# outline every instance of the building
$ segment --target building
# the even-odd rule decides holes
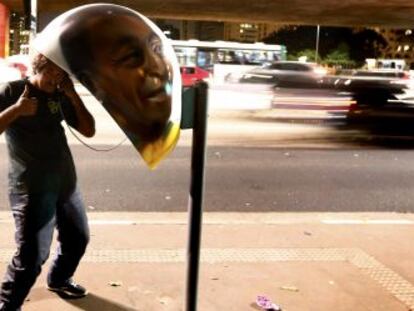
[[[0,2],[0,57],[4,58],[11,55],[26,53],[27,55],[27,50],[29,39],[29,30],[26,30],[26,20],[24,16],[20,14],[14,12],[10,12],[8,8]]]
[[[9,55],[9,11],[7,7],[4,4],[0,3],[0,57],[4,58],[5,56]]]
[[[268,24],[260,23],[260,24],[220,22],[204,21],[197,21],[185,20],[181,21],[175,20],[163,20],[159,19],[155,20],[156,24],[172,39],[186,40],[195,39],[203,41],[215,41],[219,40],[243,42],[252,43],[259,42],[273,32],[279,29],[279,25]],[[179,32],[172,32],[171,28],[176,30]]]
[[[171,20],[155,19],[154,21],[164,32],[169,38],[177,40],[183,40],[196,39],[204,41],[210,41],[223,40],[224,34],[224,23],[220,22],[199,21],[183,20]]]
[[[24,54],[28,54],[28,48],[30,33],[30,31],[25,29],[26,21],[25,17],[20,14],[12,13],[10,16],[10,32],[9,37],[10,51],[9,55]]]
[[[281,27],[278,25],[259,23],[260,24],[243,23],[230,23],[226,22],[224,25],[224,40],[228,41],[249,42],[249,43],[260,42],[266,37],[273,32],[279,29]]]

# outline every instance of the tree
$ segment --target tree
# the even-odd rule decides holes
[[[286,26],[271,34],[267,37],[262,40],[266,43],[276,44],[280,44],[285,45],[289,54],[294,55],[304,50],[309,49],[315,48],[316,32],[316,27],[304,26]]]
[[[376,58],[381,57],[381,49],[386,46],[387,46],[387,42],[383,36],[379,33],[374,30],[364,28],[366,29],[355,29],[351,37],[349,41],[348,39],[348,44],[350,48],[349,52],[350,58],[354,60],[358,63],[364,63],[366,58]]]
[[[314,62],[315,60],[315,56],[316,50],[312,49],[306,49],[299,52],[295,54],[288,53],[288,57],[287,55],[288,60],[293,60],[297,61],[300,57],[306,57],[306,61],[310,62]],[[320,56],[318,53],[318,60],[320,60]]]
[[[319,51],[321,59],[325,58],[342,44],[348,45],[348,58],[355,62],[356,66],[360,66],[364,64],[366,58],[376,58],[380,56],[380,47],[387,45],[386,41],[381,34],[371,29],[363,28],[329,27],[320,27]],[[262,40],[266,43],[285,45],[290,58],[296,57],[300,53],[306,50],[314,50],[316,43],[316,26],[286,26],[271,34]],[[340,59],[346,56],[342,53],[330,55],[329,58],[335,57]],[[307,59],[314,60],[314,56]]]
[[[344,42],[341,42],[337,48],[333,50],[323,59],[323,63],[329,66],[333,66],[337,67],[348,68],[354,67],[356,66],[356,62],[350,59],[349,53],[350,49],[348,45]]]

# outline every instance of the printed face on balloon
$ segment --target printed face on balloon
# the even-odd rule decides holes
[[[123,129],[130,135],[134,136],[142,142],[150,142],[159,138],[166,127],[171,113],[172,77],[173,73],[171,64],[163,52],[163,41],[146,22],[138,15],[129,10],[116,8],[99,9],[99,14],[90,10],[86,16],[77,15],[67,21],[67,26],[61,37],[61,43],[63,52],[70,68],[82,83],[95,95]],[[83,23],[77,22],[82,17]]]

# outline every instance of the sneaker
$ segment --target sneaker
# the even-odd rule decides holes
[[[86,289],[72,280],[70,279],[62,285],[60,286],[54,286],[53,284],[48,286],[48,290],[55,292],[63,298],[80,298],[85,297],[88,293]]]

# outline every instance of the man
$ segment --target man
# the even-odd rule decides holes
[[[34,75],[27,79],[11,82],[0,87],[0,134],[5,131],[9,157],[9,199],[15,222],[17,251],[7,269],[0,291],[0,311],[14,311],[19,310],[41,270],[41,267],[48,258],[54,229],[57,228],[59,245],[54,261],[51,265],[47,280],[49,289],[65,296],[82,297],[87,294],[86,289],[74,282],[72,277],[86,249],[89,239],[89,232],[85,210],[77,185],[74,165],[61,122],[63,117],[68,124],[86,137],[92,137],[95,132],[94,120],[75,90],[72,82],[66,73],[43,55],[39,54],[32,61]]]

